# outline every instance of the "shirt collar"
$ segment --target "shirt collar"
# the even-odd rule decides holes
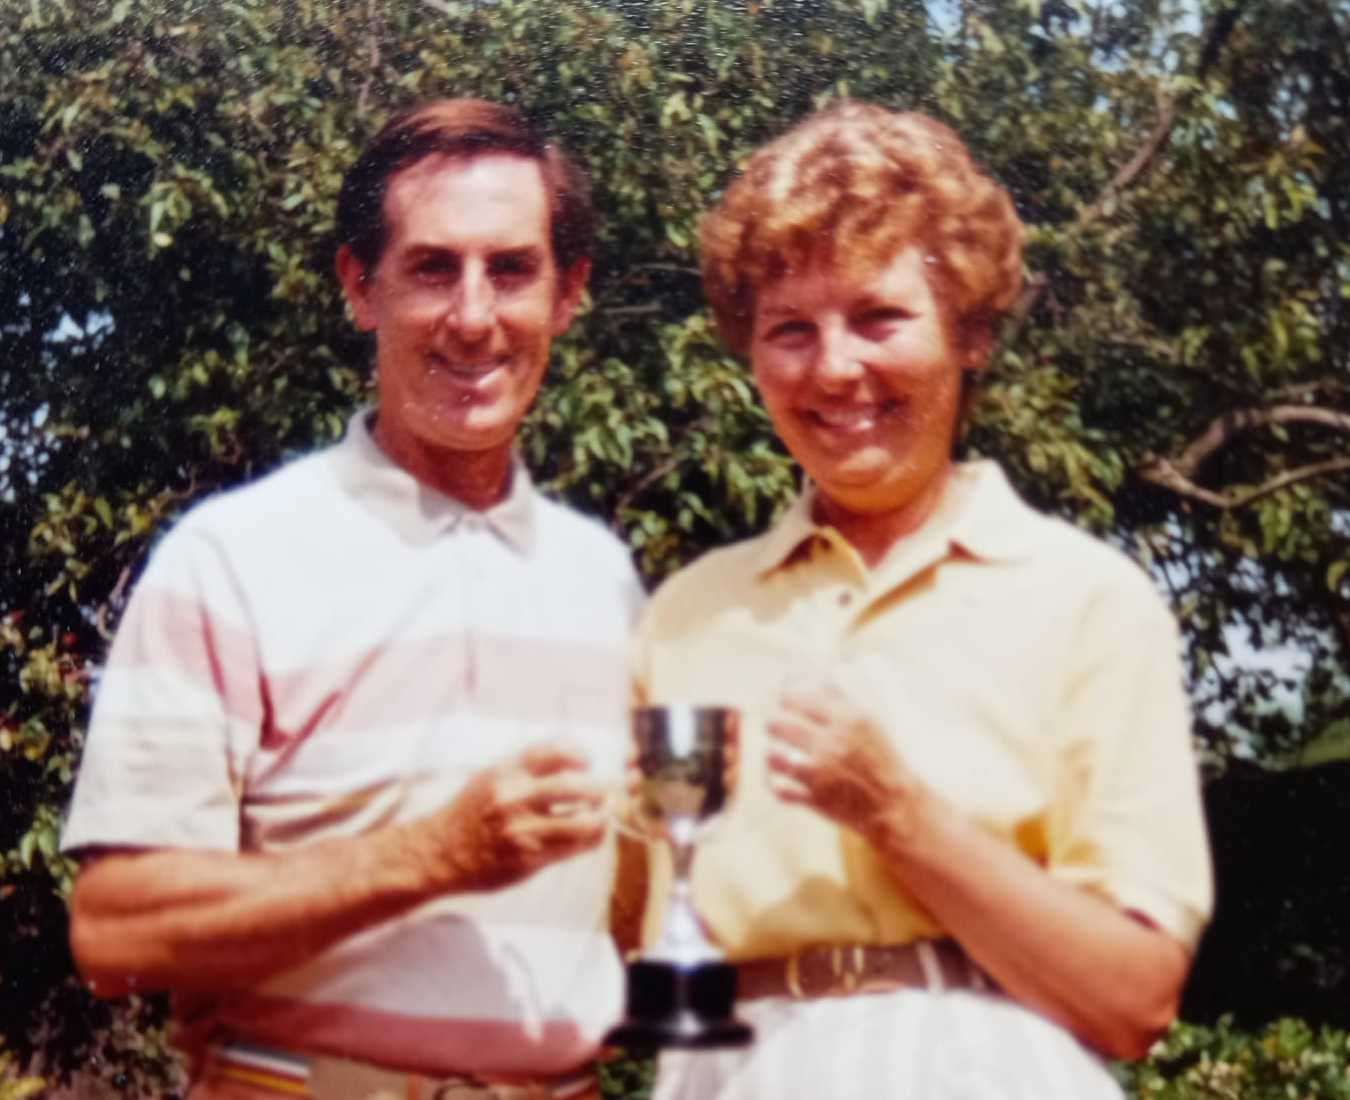
[[[487,509],[479,510],[424,484],[393,461],[377,444],[370,431],[373,409],[363,408],[350,418],[344,437],[335,450],[339,480],[347,494],[391,526],[402,539],[415,545],[425,545],[465,524],[483,523],[516,551],[526,556],[534,550],[537,500],[530,476],[518,456],[513,456],[510,484],[506,498]]]
[[[908,554],[914,541],[957,549],[980,561],[1008,561],[1022,559],[1035,552],[1037,524],[1043,518],[1017,496],[1000,467],[990,460],[956,464],[936,510],[918,531],[897,543],[877,567],[884,570],[889,559],[898,554]],[[762,576],[784,565],[808,539],[818,537],[830,542],[843,541],[837,531],[812,519],[813,488],[809,484],[765,538],[757,556],[758,573]]]

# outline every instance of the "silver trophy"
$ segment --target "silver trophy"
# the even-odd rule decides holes
[[[626,1017],[605,1039],[609,1044],[634,1050],[673,1048],[697,1049],[746,1045],[753,1036],[750,1027],[734,1018],[736,971],[705,937],[692,903],[690,875],[697,839],[724,806],[728,795],[728,750],[733,741],[738,713],[725,707],[679,706],[636,708],[632,720],[641,782],[637,793],[636,820],[631,828],[645,840],[667,843],[673,859],[673,887],[658,943],[628,967]]]

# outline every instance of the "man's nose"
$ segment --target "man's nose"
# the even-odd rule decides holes
[[[474,343],[486,338],[491,331],[495,314],[495,298],[494,289],[486,273],[470,268],[464,271],[448,309],[446,320],[453,333],[463,343]]]

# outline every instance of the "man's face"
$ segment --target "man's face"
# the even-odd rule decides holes
[[[960,407],[962,371],[982,364],[982,349],[962,354],[953,343],[942,305],[927,274],[922,249],[909,246],[877,270],[859,275],[820,261],[771,283],[757,296],[751,351],[754,376],[778,434],[826,498],[855,515],[893,512],[909,506],[938,484],[947,469]]]
[[[552,339],[567,328],[583,289],[589,266],[583,261],[564,274],[557,269],[550,243],[550,210],[540,165],[526,157],[493,153],[469,158],[432,155],[397,173],[389,182],[384,203],[386,246],[376,266],[367,271],[346,248],[339,253],[338,270],[359,328],[377,334],[378,435],[393,447],[468,454],[509,449],[545,374]]]

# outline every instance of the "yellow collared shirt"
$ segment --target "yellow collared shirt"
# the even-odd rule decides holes
[[[835,530],[814,524],[806,496],[767,535],[710,553],[666,583],[651,601],[637,634],[637,692],[646,703],[732,704],[743,711],[741,785],[724,816],[701,843],[693,875],[696,907],[732,960],[777,955],[816,943],[899,943],[943,932],[857,835],[810,810],[781,803],[766,784],[766,723],[783,689],[827,676],[873,717],[919,776],[983,826],[1021,849],[1052,873],[1144,915],[1188,945],[1197,941],[1213,904],[1210,868],[1175,621],[1144,572],[1112,548],[1021,503],[992,462],[958,465],[933,516],[871,569]],[[651,904],[646,934],[662,908]]]

